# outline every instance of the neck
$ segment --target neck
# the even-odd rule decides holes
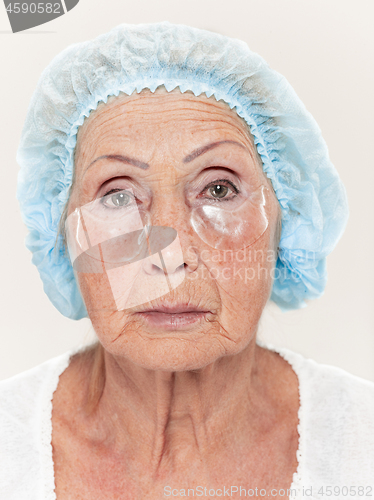
[[[117,453],[132,457],[134,469],[138,470],[142,464],[157,477],[165,470],[178,470],[187,464],[201,468],[203,463],[211,469],[211,461],[220,456],[227,456],[227,450],[236,450],[243,447],[243,436],[250,448],[259,426],[267,424],[271,412],[274,389],[274,380],[269,369],[269,352],[257,346],[254,338],[246,348],[237,355],[224,357],[205,367],[197,370],[177,372],[145,369],[126,359],[116,357],[103,350],[105,381],[100,399],[94,411],[86,418],[91,440]]]

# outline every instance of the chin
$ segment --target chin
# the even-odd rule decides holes
[[[198,328],[186,330],[172,330],[156,333],[152,330],[142,329],[133,329],[122,334],[115,341],[105,342],[105,338],[100,340],[107,352],[114,356],[118,362],[128,361],[149,370],[177,371],[200,370],[222,357],[236,354],[246,347],[250,339],[243,339],[234,342],[223,335],[220,326],[214,323],[208,328]]]

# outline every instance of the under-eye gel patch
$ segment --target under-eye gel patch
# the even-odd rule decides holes
[[[256,242],[264,233],[268,226],[268,220],[265,209],[267,191],[267,187],[262,186],[251,192],[250,188],[245,188],[243,193],[228,200],[215,200],[209,203],[206,202],[200,203],[192,210],[191,217],[191,222],[192,226],[201,239],[207,244],[212,247],[219,250],[231,249],[236,250],[240,250],[249,246]]]

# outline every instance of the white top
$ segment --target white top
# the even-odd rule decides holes
[[[300,401],[298,433],[299,431],[298,468],[293,477],[292,492],[287,494],[294,499],[322,499],[367,500],[374,499],[374,384],[335,367],[317,363],[289,350],[265,346],[276,351],[288,361],[298,376]],[[5,500],[56,500],[54,489],[54,475],[51,440],[52,432],[52,398],[58,384],[59,377],[69,364],[70,356],[76,351],[70,351],[38,366],[4,381],[0,382],[0,499]],[[272,496],[267,491],[265,496]]]

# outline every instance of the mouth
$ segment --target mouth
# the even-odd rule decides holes
[[[184,330],[195,327],[199,322],[204,321],[211,311],[190,305],[175,304],[169,306],[163,305],[136,313],[144,320],[144,322],[149,326],[157,329],[168,330]]]

